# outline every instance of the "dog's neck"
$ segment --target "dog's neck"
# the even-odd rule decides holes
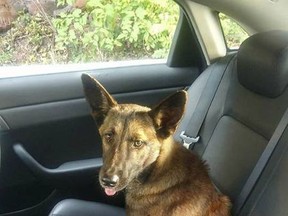
[[[143,170],[138,176],[137,179],[141,184],[146,184],[144,183],[148,181],[151,174],[155,167],[156,163],[156,161],[150,165]]]
[[[171,137],[163,141],[160,151],[159,155],[155,162],[148,167],[135,179],[130,182],[126,188],[126,203],[129,208],[138,208],[139,202],[148,206],[153,202],[157,200],[157,194],[163,194],[163,191],[166,191],[178,185],[185,185],[185,182],[182,182],[182,179],[185,180],[185,176],[187,173],[182,171],[184,170],[179,167],[182,164],[181,159],[185,160],[184,154],[187,154],[187,150],[183,148],[180,143],[178,143]],[[148,201],[145,197],[149,197]]]
[[[155,162],[154,162],[150,165],[144,169],[145,170],[139,174],[136,180],[136,181],[141,184],[143,185],[149,182],[154,181],[156,180],[158,175],[159,176],[163,175],[163,173],[167,171],[168,164],[169,164],[172,157],[174,147],[175,148],[179,144],[175,142],[172,136],[167,139],[163,140],[159,154]]]

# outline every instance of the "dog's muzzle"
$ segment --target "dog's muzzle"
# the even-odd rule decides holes
[[[112,188],[116,186],[118,184],[119,178],[117,175],[114,175],[110,177],[109,176],[105,176],[101,179],[102,185],[106,187],[110,187]]]

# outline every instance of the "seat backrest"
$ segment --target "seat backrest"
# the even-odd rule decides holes
[[[200,133],[201,139],[194,149],[209,164],[210,170],[210,174],[216,186],[224,193],[230,196],[233,202],[237,197],[272,135],[277,125],[288,105],[288,92],[287,88],[288,80],[288,33],[283,31],[272,31],[254,35],[249,38],[243,43],[234,59],[230,62],[218,88],[201,129]],[[192,114],[194,105],[194,100],[198,100],[203,91],[205,91],[205,84],[211,70],[206,70],[201,75],[189,89],[189,97],[186,113],[180,126],[177,133],[184,130]]]

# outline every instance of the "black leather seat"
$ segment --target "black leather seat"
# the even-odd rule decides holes
[[[124,216],[126,211],[122,208],[111,206],[105,204],[93,202],[79,200],[73,199],[67,199],[60,202],[54,207],[49,216],[111,216],[115,215],[120,216]]]
[[[243,42],[234,60],[229,64],[216,93],[206,117],[200,132],[201,140],[195,147],[195,151],[207,161],[210,167],[210,173],[217,187],[226,194],[234,201],[239,194],[248,177],[266,146],[288,105],[288,92],[286,88],[288,81],[288,32],[280,31],[274,31],[257,34],[252,36]],[[181,124],[178,131],[184,130],[192,112],[188,109],[193,106],[193,100],[197,100],[202,90],[209,75],[206,70],[193,84],[189,90],[189,99],[188,108]]]
[[[210,174],[216,186],[224,193],[230,196],[233,202],[237,197],[260,156],[266,146],[283,114],[288,106],[288,92],[287,88],[288,80],[288,32],[280,31],[269,32],[257,34],[249,38],[242,44],[238,53],[232,60],[227,67],[210,107],[200,132],[201,140],[196,146],[194,150],[206,160],[210,167]],[[101,211],[112,211],[105,215],[124,215],[124,211],[121,209],[101,204],[72,200],[66,200],[56,206],[50,215],[74,216],[75,215],[90,216],[90,212],[94,211],[96,215],[101,215]],[[195,107],[195,103],[206,88],[205,85],[211,71],[208,67],[193,84],[188,91],[189,95],[189,99],[185,115],[181,124],[178,129],[175,137],[178,138],[177,134],[184,130],[187,124],[194,124],[189,121]],[[282,208],[288,211],[288,207],[284,204]],[[79,214],[72,214],[71,211],[77,212]],[[74,202],[74,206],[70,204]],[[89,208],[85,207],[87,204]]]

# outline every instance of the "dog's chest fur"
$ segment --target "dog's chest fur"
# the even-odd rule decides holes
[[[163,146],[156,162],[150,170],[150,172],[144,182],[136,179],[129,184],[126,190],[127,215],[147,216],[148,215],[193,215],[202,216],[204,207],[209,206],[209,202],[218,196],[209,178],[206,166],[197,156],[183,148],[180,144],[174,143],[172,139],[169,139]]]

